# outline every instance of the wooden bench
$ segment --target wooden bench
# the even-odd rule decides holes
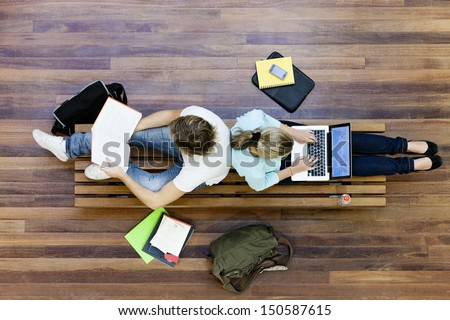
[[[178,208],[191,207],[204,208],[237,207],[243,208],[247,207],[282,208],[319,207],[340,208],[337,196],[346,193],[352,195],[351,203],[346,207],[377,207],[386,205],[386,176],[360,177],[354,177],[350,179],[321,182],[303,182],[298,184],[284,185],[279,184],[259,192],[252,190],[240,176],[232,169],[227,177],[219,184],[201,189],[187,194],[165,207]],[[84,170],[90,163],[90,157],[80,157],[74,161],[75,171],[75,207],[118,207],[127,208],[146,207],[143,203],[133,195],[119,179],[112,179],[97,181],[88,179],[84,174]],[[159,157],[152,159],[148,158],[140,152],[142,156],[133,159],[140,167],[151,172],[159,172],[168,168],[171,164],[170,159]],[[352,128],[354,132],[363,132],[380,133],[385,131],[385,124],[361,120],[352,122]],[[90,125],[77,125],[76,131],[90,131]],[[307,121],[308,124],[326,123],[332,124],[328,121]],[[227,124],[232,125],[235,121],[227,121]]]

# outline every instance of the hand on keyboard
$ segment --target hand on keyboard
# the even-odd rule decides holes
[[[291,132],[294,139],[295,140],[300,143],[316,143],[316,137],[313,131],[309,130],[293,130]]]
[[[302,172],[306,170],[311,170],[315,169],[316,164],[318,160],[315,156],[304,156],[306,157],[301,157],[295,160],[292,165],[291,167],[294,174]]]

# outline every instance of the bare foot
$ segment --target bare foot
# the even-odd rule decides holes
[[[406,151],[410,153],[423,154],[428,150],[428,144],[424,141],[408,141],[408,146]]]
[[[422,157],[424,158],[414,159],[414,170],[416,171],[427,170],[431,168],[432,164],[432,163],[431,159],[427,157]]]

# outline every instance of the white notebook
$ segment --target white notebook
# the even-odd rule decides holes
[[[128,142],[142,116],[142,113],[114,99],[108,97],[92,128],[92,140],[91,161],[96,164],[103,166],[108,166],[108,158],[111,162],[111,166],[119,166],[123,168],[128,167],[130,153],[130,149]]]
[[[182,250],[192,228],[191,225],[169,216],[165,213],[162,218],[161,222],[154,237],[150,241],[151,245],[157,248],[164,253],[169,253],[176,256],[179,256]]]

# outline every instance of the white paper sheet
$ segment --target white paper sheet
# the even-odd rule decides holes
[[[151,241],[151,245],[154,246],[163,252],[172,254],[176,256],[179,256],[190,230],[191,226],[185,223],[172,218],[166,215],[164,215],[160,224],[158,230],[154,236]]]

